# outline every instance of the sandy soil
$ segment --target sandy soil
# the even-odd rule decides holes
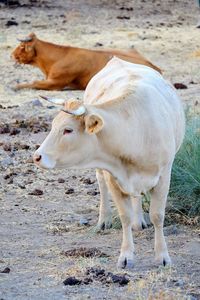
[[[193,106],[196,112],[200,111],[199,97],[200,85],[199,75],[200,57],[194,55],[199,49],[199,39],[200,29],[195,27],[199,19],[199,10],[196,2],[176,0],[158,1],[154,0],[116,1],[58,1],[39,1],[31,7],[27,6],[9,8],[2,5],[0,11],[0,105],[0,129],[5,128],[6,122],[9,128],[19,127],[19,131],[11,129],[11,133],[0,134],[0,199],[1,207],[0,230],[1,234],[0,245],[0,271],[10,267],[10,273],[0,273],[0,298],[5,300],[22,299],[51,299],[55,300],[68,299],[200,299],[200,244],[199,239],[200,231],[196,228],[180,225],[172,225],[165,228],[170,253],[174,263],[173,268],[159,268],[154,264],[153,253],[153,231],[152,226],[140,233],[133,233],[136,246],[136,263],[133,272],[126,272],[130,282],[124,286],[109,281],[103,282],[98,277],[88,284],[82,284],[74,286],[64,286],[62,282],[70,275],[82,279],[86,277],[86,269],[90,267],[98,267],[118,275],[124,273],[115,268],[121,239],[121,230],[112,229],[98,235],[93,231],[98,218],[99,193],[94,171],[56,171],[50,172],[39,170],[31,163],[31,156],[37,146],[45,137],[51,121],[58,108],[34,101],[42,91],[24,90],[15,92],[12,88],[19,82],[29,81],[43,77],[39,70],[26,66],[16,66],[10,58],[11,51],[17,44],[16,38],[34,31],[41,39],[63,44],[69,44],[85,47],[95,47],[100,42],[104,47],[125,48],[135,47],[156,64],[163,69],[164,76],[173,83],[182,82],[188,89],[177,90],[185,103]],[[66,257],[61,252],[80,247],[96,247],[109,257]],[[49,92],[43,91],[43,95],[55,95],[63,97],[81,97],[83,92],[77,91]],[[6,26],[7,21],[12,19],[18,22],[18,26]],[[89,226],[80,225],[80,220],[84,218],[88,220]],[[36,189],[42,190],[42,195],[30,195]],[[92,183],[86,183],[89,177]],[[27,1],[21,2],[27,5]]]

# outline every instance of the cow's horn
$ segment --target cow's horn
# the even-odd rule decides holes
[[[21,38],[23,39],[17,38],[18,41],[23,42],[28,42],[32,41],[33,37],[28,37],[24,38]]]
[[[50,102],[51,103],[58,105],[62,105],[66,102],[65,101],[64,99],[56,98],[51,98],[44,96],[40,95],[41,98],[45,99],[45,100]]]
[[[85,114],[86,112],[86,108],[82,105],[80,106],[75,110],[69,111],[71,110],[62,110],[63,112],[76,116],[80,116]]]

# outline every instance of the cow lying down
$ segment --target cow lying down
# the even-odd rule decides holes
[[[78,89],[85,89],[90,79],[105,66],[108,61],[115,55],[124,60],[139,64],[143,64],[153,68],[160,72],[160,69],[154,65],[134,49],[127,51],[116,50],[112,49],[108,50],[92,50],[68,46],[61,46],[38,39],[34,33],[21,40],[21,42],[13,52],[12,55],[15,61],[21,64],[29,64],[37,67],[42,71],[46,78],[43,80],[37,81],[30,83],[24,83],[16,85],[16,89],[29,88],[48,90],[61,90],[65,88]]]
[[[150,213],[150,218],[155,230],[155,253],[157,262],[164,265],[171,263],[163,232],[163,225],[167,196],[169,188],[172,165],[175,155],[181,144],[184,134],[184,113],[180,102],[173,87],[156,71],[148,67],[127,62],[114,57],[89,83],[85,92],[83,102],[72,100],[65,101],[57,99],[57,103],[63,103],[64,107],[53,121],[51,131],[34,155],[34,163],[44,169],[62,168],[72,168],[76,169],[87,168],[100,168],[101,175],[108,186],[119,213],[122,225],[123,234],[121,252],[118,261],[118,267],[132,267],[134,263],[134,245],[132,235],[132,224],[134,224],[134,212],[132,208],[132,203],[139,203],[142,195],[149,191],[151,196]]]

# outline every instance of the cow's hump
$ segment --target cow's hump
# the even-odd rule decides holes
[[[114,57],[107,64],[104,68],[91,79],[85,91],[84,98],[84,103],[89,104],[94,104],[96,105],[124,98],[128,94],[134,89],[134,82],[140,78],[131,68],[133,64],[124,61],[118,58]]]

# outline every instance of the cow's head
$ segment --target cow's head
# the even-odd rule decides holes
[[[15,49],[12,53],[12,55],[11,55],[15,61],[21,64],[30,64],[34,59],[36,55],[35,47],[35,43],[37,39],[36,35],[33,33],[31,33],[31,34],[23,39],[17,39],[21,42],[20,43]]]
[[[64,105],[62,110],[55,118],[52,123],[52,128],[49,134],[41,145],[34,154],[33,158],[36,165],[42,168],[48,169],[57,168],[69,168],[73,167],[77,168],[89,166],[90,163],[96,154],[97,146],[98,144],[96,134],[102,130],[104,123],[102,118],[98,115],[89,111],[79,100],[68,100]],[[63,104],[59,98],[53,103],[59,104]]]

